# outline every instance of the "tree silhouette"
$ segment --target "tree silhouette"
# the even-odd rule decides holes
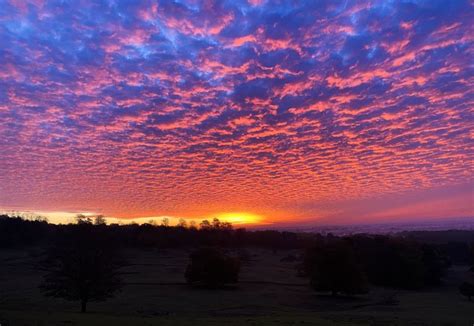
[[[191,220],[189,224],[189,228],[193,230],[197,229],[197,225],[196,221]]]
[[[191,262],[188,266],[185,272],[185,277],[188,283],[194,285],[202,285],[209,288],[218,288],[223,286],[227,283],[237,283],[240,269],[240,263],[238,259],[227,256],[217,249],[209,248],[203,248],[191,254]]]
[[[106,225],[106,220],[104,216],[102,215],[96,215],[94,219],[94,225]]]
[[[187,221],[185,219],[181,218],[180,218],[177,225],[179,227],[186,228],[187,226]]]
[[[449,259],[436,247],[432,245],[419,243],[409,239],[398,237],[389,237],[377,235],[373,236],[368,236],[358,235],[350,238],[353,247],[358,255],[370,282],[375,285],[389,287],[408,289],[420,289],[426,286],[441,285],[442,278],[449,264]]]
[[[47,272],[40,287],[41,291],[47,296],[62,298],[71,301],[81,301],[81,312],[86,312],[88,302],[95,301],[102,301],[114,295],[121,288],[121,281],[118,274],[118,269],[124,264],[120,260],[115,249],[108,245],[90,224],[78,224],[72,229],[57,243],[51,249],[46,260],[42,263],[43,267]]]
[[[469,258],[471,266],[470,269],[471,272],[474,272],[474,243],[473,241],[470,245],[469,249],[470,253],[470,257]]]
[[[213,218],[212,224],[211,224],[213,229],[220,230],[231,230],[232,228],[232,224],[229,222],[223,222],[221,221],[217,218]]]
[[[205,230],[211,229],[211,223],[206,219],[204,220],[202,220],[200,224],[200,229]]]
[[[77,214],[75,217],[77,224],[92,224],[92,220],[91,218],[86,216],[83,214]]]
[[[334,296],[339,293],[354,294],[366,293],[368,290],[366,278],[356,259],[355,253],[351,247],[346,241],[338,239],[332,239],[325,241],[319,241],[316,246],[307,251],[304,262],[304,268],[306,273],[310,278],[312,288],[317,291],[330,291]]]
[[[170,218],[165,217],[163,219],[162,217],[161,224],[162,226],[167,227],[168,227],[170,222],[169,219]]]

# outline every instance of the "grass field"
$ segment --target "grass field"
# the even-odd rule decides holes
[[[183,273],[188,261],[189,250],[135,250],[126,252],[130,265],[123,269],[125,286],[116,297],[105,302],[90,303],[86,314],[79,313],[79,303],[43,297],[37,288],[43,275],[36,270],[36,263],[41,257],[41,249],[33,249],[0,251],[0,326],[35,325],[175,325],[396,325],[474,325],[474,302],[470,302],[458,293],[457,287],[466,272],[466,267],[452,267],[443,286],[423,291],[399,291],[391,289],[373,288],[369,294],[352,298],[317,294],[309,288],[307,280],[296,276],[295,262],[282,262],[281,258],[299,252],[281,251],[276,253],[260,249],[248,249],[251,260],[243,265],[238,287],[216,291],[188,288],[184,283]]]

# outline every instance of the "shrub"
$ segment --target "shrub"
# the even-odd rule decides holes
[[[339,293],[354,294],[368,293],[368,288],[366,278],[361,268],[358,263],[354,252],[350,245],[345,241],[340,239],[329,239],[325,241],[320,241],[312,248],[307,251],[305,257],[303,265],[305,270],[305,274],[309,276],[312,288],[317,291],[330,291],[334,296]]]
[[[397,288],[410,289],[419,289],[428,286],[439,285],[447,267],[449,266],[449,262],[435,247],[400,238],[394,238],[382,236],[367,237],[361,236],[357,236],[352,239],[353,244],[361,259],[361,262],[367,274],[368,280],[375,285]]]
[[[222,287],[226,284],[231,283],[237,283],[240,269],[240,263],[238,259],[227,256],[217,249],[209,248],[205,248],[196,251],[190,255],[191,262],[188,266],[185,272],[185,277],[188,283],[192,285],[201,285],[210,288],[217,288]]]

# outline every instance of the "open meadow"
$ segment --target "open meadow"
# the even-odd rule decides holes
[[[79,313],[79,303],[44,297],[38,289],[43,273],[36,268],[44,252],[41,248],[0,250],[0,322],[1,326],[113,325],[307,325],[472,325],[474,321],[474,304],[458,293],[457,287],[467,272],[468,266],[454,266],[450,269],[441,286],[431,289],[412,291],[371,287],[368,294],[351,297],[318,294],[311,289],[306,278],[298,277],[295,266],[301,253],[297,250],[281,250],[275,251],[257,248],[250,248],[243,250],[228,250],[229,255],[245,255],[246,259],[242,265],[239,283],[219,290],[189,288],[184,279],[184,271],[189,261],[190,250],[182,249],[165,250],[151,249],[145,250],[127,249],[126,256],[129,264],[121,270],[125,285],[119,294],[104,302],[92,302],[86,315]]]

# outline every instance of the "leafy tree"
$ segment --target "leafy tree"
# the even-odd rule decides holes
[[[197,228],[196,221],[191,220],[189,224],[189,228],[193,230],[196,230]]]
[[[34,217],[34,221],[48,223],[48,218],[44,216],[39,215],[35,215]]]
[[[448,258],[440,253],[435,247],[426,244],[421,246],[422,250],[422,255],[421,259],[423,264],[423,277],[424,285],[432,286],[433,285],[440,285],[442,282],[442,278],[445,274],[445,271],[449,268],[450,262]]]
[[[211,228],[211,224],[208,220],[204,219],[206,220],[202,220],[200,224],[200,229],[205,230],[207,230]]]
[[[157,224],[155,220],[153,219],[149,219],[147,223],[145,223],[152,226],[156,226]]]
[[[473,272],[474,272],[474,243],[473,241],[470,245],[470,265],[471,263],[470,271]]]
[[[232,230],[233,228],[232,224],[229,222],[223,222],[216,218],[214,219],[213,220],[213,226],[215,229],[222,230]]]
[[[359,294],[368,292],[366,277],[359,265],[356,259],[356,255],[351,247],[346,241],[339,239],[329,239],[325,241],[320,241],[312,248],[308,250],[305,256],[304,263],[305,274],[309,276],[312,288],[317,291],[328,291],[335,295],[339,293],[352,294]]]
[[[362,264],[370,282],[375,285],[398,288],[409,289],[419,289],[428,286],[439,285],[447,267],[449,266],[449,260],[444,256],[440,252],[436,247],[407,239],[395,237],[377,236],[355,236],[351,239],[354,247],[361,259]]]
[[[181,218],[180,218],[178,222],[178,225],[176,226],[180,227],[185,228],[187,227],[187,223],[185,219]]]
[[[210,288],[218,288],[223,286],[228,283],[237,283],[240,269],[240,263],[238,259],[226,255],[217,249],[209,248],[203,248],[191,254],[191,262],[188,266],[185,272],[185,277],[188,283],[193,285],[198,284]]]
[[[83,214],[77,214],[75,218],[78,225],[79,224],[92,224],[92,219],[89,217],[88,217]]]
[[[232,230],[232,224],[228,222],[223,222],[221,221],[217,218],[213,218],[212,222],[206,219],[201,221],[200,225],[200,229],[205,230]]]
[[[474,285],[470,283],[466,282],[463,282],[459,287],[459,292],[463,295],[467,297],[470,302],[471,300],[471,299],[474,295]]]
[[[47,271],[40,289],[45,295],[65,299],[71,301],[81,301],[81,312],[86,312],[88,302],[95,301],[103,301],[113,296],[121,287],[121,280],[117,271],[123,265],[117,254],[117,250],[108,245],[101,235],[96,232],[90,224],[80,224],[67,231],[63,239],[59,240],[50,250],[47,258],[43,263],[43,269]]]

